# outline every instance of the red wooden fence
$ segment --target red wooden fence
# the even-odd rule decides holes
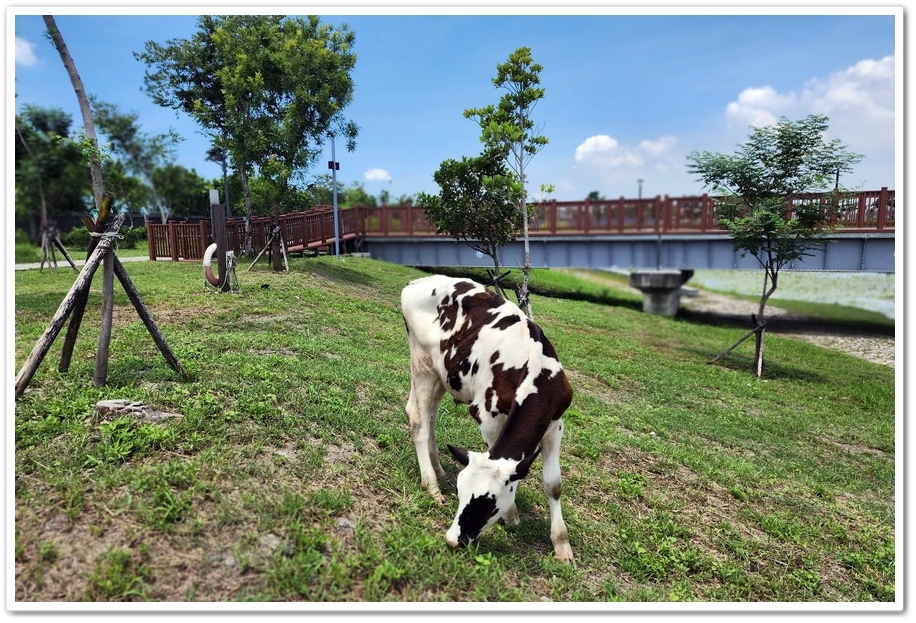
[[[715,222],[715,204],[722,199],[701,194],[697,196],[581,201],[550,201],[537,204],[529,233],[535,236],[637,234],[644,233],[685,234],[722,233]],[[437,235],[436,229],[426,216],[422,207],[406,206],[360,206],[339,210],[341,243],[369,236],[390,236]],[[839,229],[850,232],[893,231],[895,222],[895,191],[884,188],[877,191],[867,191],[845,194],[840,196],[834,224]],[[208,221],[196,223],[170,222],[166,224],[146,223],[150,259],[163,258],[200,261],[212,240]],[[281,215],[279,219],[283,240],[289,253],[329,247],[334,244],[333,210],[326,205],[311,210]],[[254,217],[251,223],[253,248],[257,253],[268,243],[273,227],[273,217]],[[245,228],[244,218],[227,219],[228,247],[239,256],[244,242]],[[834,192],[796,196],[789,204],[814,200],[829,207],[837,199]]]

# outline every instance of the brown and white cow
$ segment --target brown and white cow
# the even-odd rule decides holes
[[[401,306],[407,328],[411,365],[411,387],[406,409],[420,469],[421,483],[438,502],[445,503],[437,482],[444,474],[437,451],[435,430],[438,408],[446,390],[460,403],[468,404],[470,415],[478,422],[488,452],[474,452],[448,445],[453,455],[464,466],[457,478],[458,506],[455,518],[445,537],[449,546],[467,545],[501,518],[510,526],[519,523],[515,500],[519,480],[526,476],[536,456],[541,453],[543,487],[549,502],[552,541],[556,559],[572,562],[573,556],[560,504],[561,484],[559,453],[563,429],[562,416],[572,401],[572,390],[553,347],[542,331],[514,304],[472,280],[436,275],[414,280],[402,290]]]

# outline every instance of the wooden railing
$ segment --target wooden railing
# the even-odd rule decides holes
[[[641,199],[621,198],[613,200],[550,201],[537,204],[529,234],[536,236],[637,234],[653,233],[672,234],[722,233],[716,223],[715,208],[722,198],[701,195],[682,197],[658,197]],[[425,236],[438,235],[435,227],[426,216],[422,207],[406,205],[402,206],[359,206],[340,210],[340,241],[347,242],[370,236]],[[833,193],[813,194],[795,197],[787,203],[787,210],[795,203],[815,201],[822,203],[826,209],[837,203],[833,224],[840,230],[852,232],[893,231],[895,222],[895,191],[883,188],[877,191],[865,191],[837,196]],[[207,247],[213,242],[208,221],[194,223],[170,222],[166,224],[146,223],[150,259],[201,260]],[[278,220],[287,252],[315,250],[334,245],[333,210],[327,205],[312,210],[281,215]],[[254,217],[251,222],[253,250],[260,251],[270,239],[274,222],[272,217]],[[244,219],[234,218],[227,221],[228,247],[239,256],[246,236]]]

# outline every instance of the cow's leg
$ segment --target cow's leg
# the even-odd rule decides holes
[[[566,525],[563,519],[560,500],[562,489],[562,482],[559,458],[560,445],[563,432],[563,423],[560,419],[552,423],[542,441],[542,475],[543,487],[548,499],[551,529],[551,539],[554,546],[554,556],[559,560],[572,562],[573,557]]]
[[[411,388],[406,407],[406,411],[417,456],[422,485],[438,503],[445,503],[445,499],[439,489],[438,478],[446,475],[439,461],[435,438],[435,430],[438,408],[445,390],[437,376],[426,373],[422,370],[411,369]]]

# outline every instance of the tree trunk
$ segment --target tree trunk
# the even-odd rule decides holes
[[[529,220],[528,215],[525,170],[525,147],[523,142],[518,148],[517,159],[517,166],[522,192],[522,196],[519,202],[519,209],[522,215],[523,225],[524,263],[522,270],[523,274],[522,284],[518,293],[519,305],[529,318],[533,321],[533,314],[530,302],[529,291],[530,274],[531,270],[530,256]],[[517,124],[519,128],[524,128],[524,112],[519,108]]]
[[[253,257],[254,253],[252,237],[252,218],[253,214],[251,196],[248,177],[244,166],[239,168],[245,206],[245,237],[242,250],[243,255],[247,258]]]
[[[761,378],[763,373],[764,357],[764,347],[765,327],[767,320],[765,317],[765,311],[766,305],[769,299],[775,291],[777,287],[778,272],[769,264],[765,268],[765,276],[763,284],[763,289],[758,309],[758,313],[755,319],[755,351],[754,366],[757,377]]]
[[[102,261],[103,277],[101,319],[100,331],[93,378],[94,387],[99,388],[107,383],[108,364],[113,318],[113,292],[114,270],[114,248],[117,244],[113,242],[111,248]]]
[[[81,79],[63,38],[57,26],[54,17],[49,15],[44,15],[43,18],[49,35],[63,62],[75,91],[84,123],[84,130],[87,138],[91,144],[89,159],[93,193],[96,209],[101,207],[104,190],[99,148],[89,101]]]
[[[274,237],[271,243],[272,267],[275,272],[282,272],[283,266],[281,255],[281,245],[282,233]],[[275,231],[279,228],[280,204],[280,199],[276,198],[273,203],[272,208],[272,224]]]

